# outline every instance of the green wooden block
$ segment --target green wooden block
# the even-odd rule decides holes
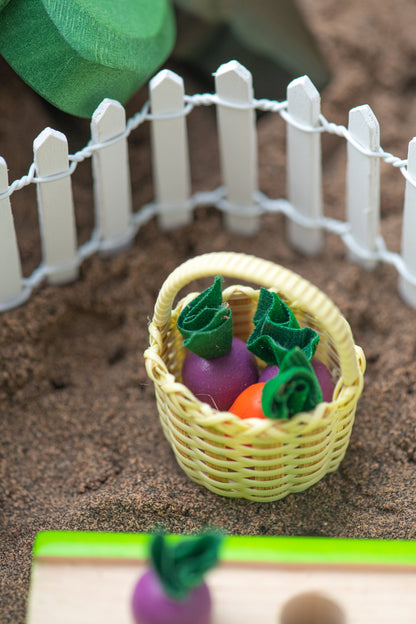
[[[357,539],[345,538],[277,536],[234,536],[226,535],[221,551],[221,559],[226,561],[271,563],[287,565],[336,566],[361,566],[369,568],[373,571],[380,566],[416,569],[416,541],[410,540]],[[152,534],[140,533],[120,533],[80,531],[58,531],[42,531],[37,534],[33,548],[33,558],[61,558],[124,559],[147,559],[149,555],[149,545]],[[182,536],[173,534],[168,537],[173,542],[182,540]]]
[[[21,78],[43,97],[61,110],[78,116],[89,117],[104,98],[113,98],[123,103],[148,80],[168,56],[174,44],[175,36],[175,22],[169,0],[63,0],[13,0],[0,12],[0,52]]]

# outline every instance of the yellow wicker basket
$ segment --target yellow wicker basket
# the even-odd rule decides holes
[[[191,259],[174,270],[162,286],[155,307],[153,319],[149,327],[150,346],[145,352],[146,370],[154,385],[161,424],[178,462],[190,479],[216,493],[228,497],[239,497],[261,502],[278,500],[293,492],[299,492],[311,486],[338,467],[347,449],[354,420],[357,402],[362,391],[365,359],[362,349],[354,344],[350,326],[330,299],[313,285],[293,272],[273,263],[248,255],[229,252],[207,254]],[[197,399],[181,381],[181,370],[185,352],[176,324],[180,311],[197,293],[188,294],[172,309],[174,301],[179,291],[195,279],[218,275],[261,285],[274,291],[291,307],[301,325],[309,326],[319,332],[320,340],[316,354],[331,370],[337,382],[332,403],[320,403],[312,412],[299,414],[289,420],[255,419],[242,420],[228,412],[219,412]],[[247,286],[236,285],[224,289],[223,298],[231,305],[234,335],[246,341],[253,328],[252,320],[260,291]]]

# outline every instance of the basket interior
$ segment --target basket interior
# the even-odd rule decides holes
[[[256,309],[260,291],[252,288],[239,285],[229,287],[223,291],[223,300],[228,302],[232,310],[233,326],[233,334],[246,342],[254,327],[253,318]],[[315,330],[320,337],[316,353],[316,357],[322,361],[330,370],[335,384],[341,376],[339,355],[330,333],[318,323],[316,319],[305,309],[278,293],[281,298],[292,310],[301,326],[307,326]],[[162,357],[170,373],[174,375],[177,381],[182,381],[181,373],[183,361],[187,352],[182,345],[183,339],[177,328],[177,320],[181,310],[199,293],[190,293],[180,301],[172,312],[170,324],[163,341]]]

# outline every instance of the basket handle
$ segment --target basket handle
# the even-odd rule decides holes
[[[305,279],[290,270],[266,260],[242,253],[226,252],[214,252],[204,254],[191,259],[178,266],[168,277],[162,286],[155,305],[153,323],[162,332],[169,323],[174,300],[178,292],[189,283],[198,278],[219,275],[226,277],[232,277],[259,284],[267,288],[274,288],[291,300],[310,311],[313,315],[330,333],[340,355],[341,370],[344,381],[347,385],[353,385],[360,376],[351,328],[332,301],[320,290]]]

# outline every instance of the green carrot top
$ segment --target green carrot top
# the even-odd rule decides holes
[[[280,365],[286,354],[295,347],[299,347],[310,361],[312,359],[319,341],[319,336],[316,331],[308,327],[300,327],[292,310],[281,300],[277,294],[261,287],[257,308],[253,320],[255,326],[247,342],[247,348],[269,365]]]
[[[207,360],[227,354],[231,349],[233,334],[231,308],[222,301],[222,292],[221,285],[224,279],[220,276],[216,276],[212,285],[203,291],[188,304],[181,312],[177,321],[177,326],[184,339],[183,346]]]
[[[313,367],[304,353],[299,347],[295,348],[288,352],[281,363],[278,375],[266,382],[262,392],[262,408],[265,415],[270,418],[281,419],[291,418],[298,413],[310,411],[323,400],[321,389]]]
[[[169,544],[163,534],[155,534],[151,544],[151,561],[162,585],[168,595],[179,600],[185,598],[191,591],[202,583],[205,573],[217,564],[218,558],[218,551],[223,538],[216,534],[208,534],[197,537],[185,538],[175,544]]]

